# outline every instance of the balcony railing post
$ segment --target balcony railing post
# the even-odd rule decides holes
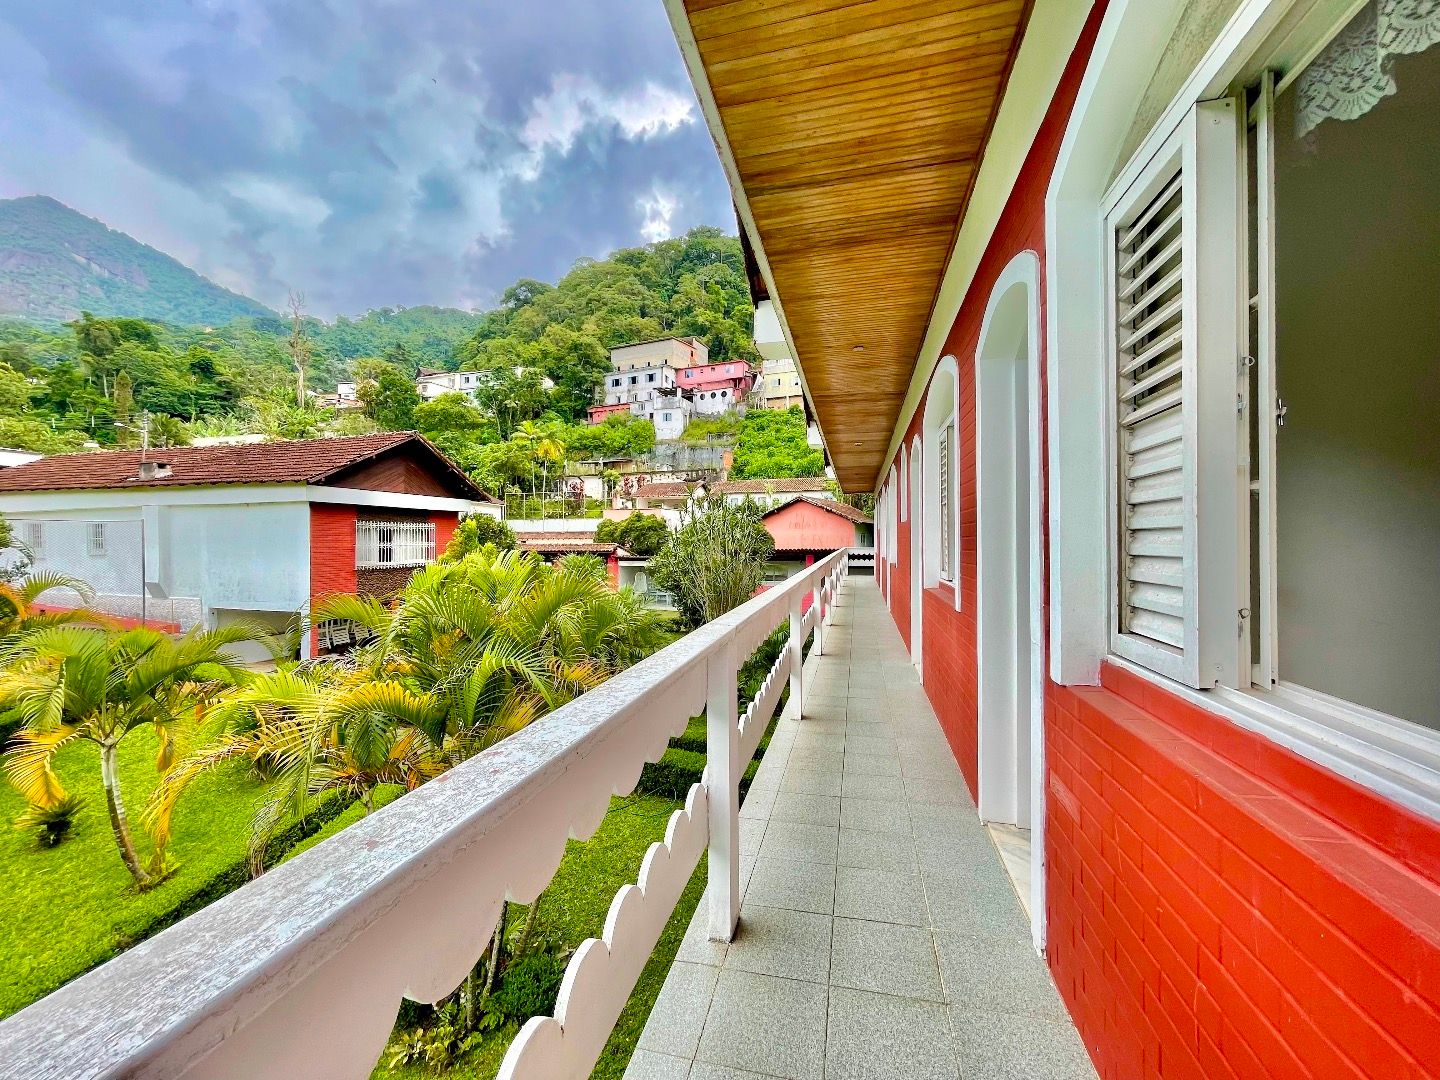
[[[733,639],[714,652],[708,660],[707,731],[707,756],[709,839],[708,857],[709,935],[711,940],[728,942],[732,939],[738,918],[739,902],[739,849],[738,784],[740,779],[737,704],[737,665]]]
[[[802,608],[802,592],[798,591],[791,595],[789,617],[789,635],[786,646],[789,652],[789,706],[797,720],[803,716],[803,648],[804,632]]]
[[[817,655],[824,655],[824,639],[828,592],[826,587],[828,575],[822,575],[812,592],[812,602],[816,607],[815,640],[814,650]]]

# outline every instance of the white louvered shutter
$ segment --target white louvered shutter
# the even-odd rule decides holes
[[[1235,104],[1225,101],[1199,104],[1109,214],[1113,408],[1116,481],[1114,544],[1116,575],[1114,648],[1120,654],[1197,688],[1228,680],[1234,671],[1242,535],[1238,523],[1238,420],[1236,391],[1241,339],[1238,269],[1238,141]]]

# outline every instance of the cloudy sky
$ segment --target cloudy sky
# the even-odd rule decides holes
[[[519,276],[555,280],[577,258],[680,233],[699,223],[735,228],[726,185],[659,0],[0,0],[0,197],[45,193],[173,255],[220,283],[278,308],[289,288],[302,290],[316,315],[357,314],[372,307],[429,303],[483,308]]]

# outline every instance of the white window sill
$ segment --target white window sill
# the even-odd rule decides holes
[[[1271,692],[1220,687],[1212,690],[1195,690],[1112,653],[1109,662],[1245,729],[1259,734],[1305,758],[1421,815],[1440,821],[1440,734],[1412,723],[1302,688],[1283,683]]]

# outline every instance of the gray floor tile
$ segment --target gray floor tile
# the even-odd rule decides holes
[[[882,1077],[909,1080],[960,1080],[950,1041],[949,1018],[945,1006],[934,1003],[835,987],[831,988],[826,1055],[826,1080],[875,1080]]]
[[[902,804],[884,800],[842,798],[840,822],[844,827],[875,832],[908,834],[911,828],[910,821]]]
[[[740,855],[745,856],[753,856],[758,854],[767,823],[766,819],[759,819],[744,817],[740,818]]]
[[[793,750],[787,762],[788,767],[808,770],[840,772],[843,766],[845,755],[840,749],[833,750],[813,749],[808,748]]]
[[[905,796],[903,781],[898,777],[869,775],[846,770],[841,785],[841,794],[846,797],[878,800],[904,801]]]
[[[792,1080],[821,1080],[823,1070],[828,992],[822,985],[733,970],[721,971],[696,1057],[700,1061]]]
[[[901,772],[907,778],[922,778],[951,779],[963,784],[963,780],[958,765],[949,752],[944,754],[900,755]]]
[[[914,872],[918,866],[913,839],[897,834],[879,833],[842,827],[839,833],[839,847],[837,859],[839,865],[906,872]]]
[[[990,935],[978,938],[937,930],[934,934],[946,999],[953,1005],[990,1011],[1028,1015],[1055,1023],[1067,1023],[1068,1015],[1043,960],[1035,954],[1030,942],[1005,935]]]
[[[753,783],[742,803],[739,811],[741,818],[766,818],[770,815],[779,791],[778,787],[756,787]]]
[[[692,1063],[690,1059],[663,1054],[637,1048],[633,1053],[624,1075],[624,1080],[688,1080]]]
[[[840,798],[835,796],[792,792],[787,791],[779,794],[775,800],[770,815],[773,822],[790,822],[821,825],[838,825],[840,818]]]
[[[769,822],[758,853],[762,858],[785,859],[812,864],[834,866],[836,862],[838,839],[838,827],[787,822]]]
[[[829,915],[834,911],[835,877],[826,867],[784,859],[759,858],[756,862],[745,896],[745,903],[819,913]]]
[[[955,874],[967,872],[973,867],[988,867],[989,861],[998,858],[994,848],[982,827],[941,831],[917,829],[913,838],[914,848],[920,868],[934,873]]]
[[[928,832],[955,832],[979,827],[979,821],[973,805],[968,799],[963,805],[941,805],[913,802],[907,804],[912,827],[917,834]]]
[[[785,771],[779,782],[779,790],[821,795],[838,796],[842,793],[841,775],[831,771],[821,771],[790,766]]]
[[[688,1080],[770,1080],[770,1074],[763,1074],[698,1061],[693,1064]]]
[[[728,945],[723,942],[710,941],[708,931],[708,891],[702,895],[701,901],[685,932],[676,955],[676,961],[718,967],[723,962]]]
[[[836,873],[834,915],[842,917],[917,926],[928,926],[928,914],[923,891],[916,874],[899,871],[840,866]]]
[[[933,928],[979,937],[996,935],[1022,938],[1028,936],[1029,926],[1011,884],[1000,867],[997,855],[992,868],[977,868],[968,873],[948,874],[922,870],[921,875]]]
[[[964,790],[958,778],[942,778],[918,777],[904,779],[904,786],[907,799],[912,802],[945,806],[961,807],[970,805],[969,793]]]
[[[898,756],[896,752],[896,740],[892,737],[863,736],[859,735],[852,736],[846,735],[846,753],[865,754],[884,756]]]
[[[957,1059],[963,1077],[999,1080],[1096,1080],[1096,1073],[1073,1025],[1040,1022],[1029,1016],[996,1014],[951,1007],[950,1014]]]
[[[695,1055],[701,1030],[709,1009],[719,970],[709,966],[677,962],[672,965],[637,1044],[639,1048],[690,1059]]]
[[[901,766],[897,757],[885,755],[847,753],[844,757],[844,772],[848,775],[853,774],[901,777]]]
[[[725,970],[740,970],[783,978],[823,983],[827,981],[830,961],[830,915],[747,903],[742,909],[740,923],[734,939],[730,944],[724,963]]]
[[[831,985],[935,1001],[944,1001],[932,936],[927,928],[857,920],[835,918],[832,935]]]

